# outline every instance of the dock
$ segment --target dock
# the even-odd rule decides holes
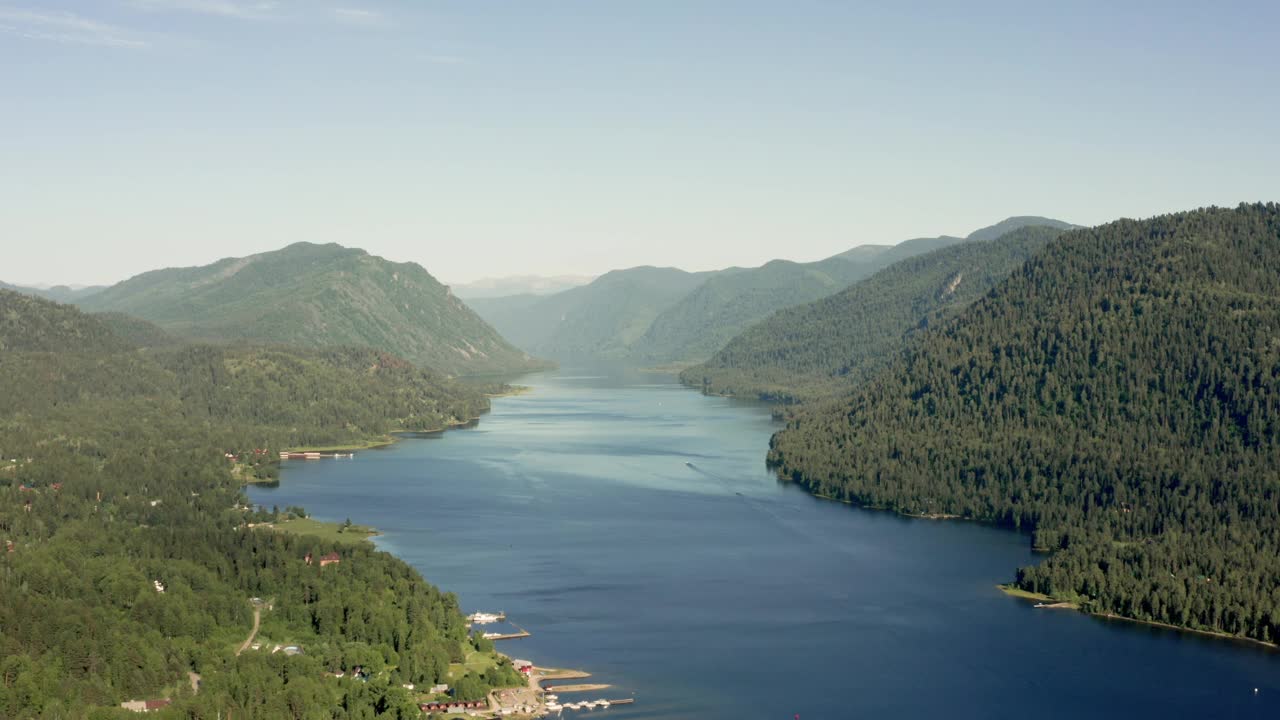
[[[514,623],[510,623],[519,631],[514,633],[485,633],[481,636],[486,639],[494,641],[518,639],[523,638],[530,637],[532,634]]]
[[[569,693],[586,692],[609,689],[612,686],[608,684],[570,684],[572,685],[548,686],[543,688],[545,692],[558,694],[561,693]]]
[[[280,451],[278,457],[282,460],[291,459],[316,460],[328,458],[333,459],[354,458],[354,452],[333,452],[325,453],[312,451],[304,452],[298,452]]]
[[[556,670],[537,668],[535,666],[534,670],[538,675],[542,681],[555,680],[584,679],[592,676],[590,673],[574,670]]]

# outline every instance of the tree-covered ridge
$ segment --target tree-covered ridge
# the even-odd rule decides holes
[[[106,352],[126,349],[132,345],[116,335],[107,323],[90,317],[71,306],[58,304],[30,295],[0,288],[0,352],[45,351],[75,350],[84,347]]]
[[[655,317],[643,334],[631,343],[630,354],[637,359],[649,362],[687,361],[707,358],[745,328],[775,310],[814,300],[839,290],[877,265],[884,253],[879,253],[859,263],[837,258],[811,263],[776,260],[757,268],[726,271],[709,278],[673,305]]]
[[[736,336],[778,311],[824,298],[905,259],[966,242],[989,240],[1016,229],[1032,225],[1062,228],[1075,227],[1062,221],[1032,216],[1018,216],[975,231],[964,238],[949,236],[910,239],[891,246],[860,246],[825,260],[807,263],[773,261],[758,268],[715,274],[679,302],[658,316],[643,337],[633,344],[633,357],[652,362],[682,362],[707,360]]]
[[[241,258],[228,258],[204,267],[164,269],[145,273],[74,302],[89,310],[123,312],[152,322],[176,336],[199,341],[236,340],[285,344],[302,347],[361,346],[385,351],[449,374],[477,374],[525,371],[540,364],[504,340],[500,335],[423,268],[413,263],[394,263],[359,250],[339,246],[298,243],[280,250]]]
[[[1065,234],[961,314],[922,334],[899,359],[843,403],[801,414],[774,438],[769,459],[783,475],[820,494],[911,514],[947,514],[989,520],[1034,531],[1034,546],[1055,551],[1043,564],[1019,570],[1018,583],[1026,589],[1080,601],[1090,610],[1274,641],[1280,636],[1280,310],[1280,205],[1258,204],[1118,222]]]
[[[547,296],[523,295],[471,300],[478,313],[518,346],[537,355],[562,359],[601,358],[648,364],[706,360],[738,334],[776,311],[828,296],[903,259],[969,240],[980,240],[1028,225],[1073,227],[1066,223],[1046,218],[1025,216],[1010,218],[962,238],[949,236],[911,239],[895,245],[863,245],[824,260],[805,263],[777,260],[752,268],[733,267],[713,272],[690,273],[674,268],[640,267],[609,272],[587,285]]]
[[[111,335],[104,319],[69,308],[0,292],[0,340],[6,348],[38,346],[40,350],[0,350],[0,672],[0,718],[132,717],[117,707],[122,700],[170,698],[175,702],[161,717],[348,718],[419,716],[414,694],[400,686],[439,683],[448,666],[485,641],[469,638],[455,598],[430,586],[402,561],[368,547],[346,545],[245,527],[275,517],[246,508],[240,485],[249,477],[271,477],[277,450],[296,445],[351,442],[401,429],[428,429],[473,417],[487,407],[486,398],[387,354],[365,349],[306,350],[195,346],[137,350]],[[302,655],[253,651],[235,654],[253,625],[251,597],[262,599],[260,639],[301,646]],[[482,695],[488,685],[518,680],[508,664],[489,674],[453,682],[462,694]],[[324,568],[303,559],[338,551],[341,563]],[[74,345],[35,340],[56,328]],[[188,671],[202,676],[199,694],[191,691]],[[357,666],[368,673],[367,683],[350,677]]]
[[[16,285],[0,281],[0,290],[8,290],[24,294],[64,303],[74,302],[78,299],[95,293],[105,289],[105,286],[93,286],[73,287],[65,285],[61,285],[44,288],[40,288]]]
[[[902,260],[838,293],[814,302],[780,311],[736,337],[704,364],[683,371],[682,382],[710,393],[757,397],[786,403],[843,391],[849,382],[860,382],[883,367],[911,335],[974,302],[1062,231],[1045,226],[1027,226],[994,240],[965,242]]]
[[[703,281],[708,273],[692,273],[677,269],[646,266],[608,272],[588,284],[548,296],[522,295],[498,298],[475,299],[471,301],[476,310],[518,346],[541,356],[568,359],[591,357],[623,358],[628,356],[631,347],[645,332],[656,317]]]

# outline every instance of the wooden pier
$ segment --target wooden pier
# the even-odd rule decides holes
[[[590,673],[574,670],[541,669],[535,667],[534,672],[540,677],[540,681],[580,679],[591,677]]]
[[[570,684],[572,685],[549,686],[542,688],[545,692],[553,694],[587,692],[609,689],[612,686],[608,684]]]
[[[499,634],[491,633],[485,633],[482,637],[493,641],[517,639],[530,637],[531,633],[512,622],[512,626],[516,628],[519,632]]]

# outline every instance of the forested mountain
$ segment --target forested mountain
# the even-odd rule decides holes
[[[1132,220],[1066,233],[964,311],[921,334],[897,360],[839,404],[802,413],[774,438],[769,458],[781,474],[818,494],[911,514],[952,515],[988,520],[1033,531],[1034,546],[1055,551],[1042,564],[1018,571],[1019,586],[1081,603],[1088,610],[1275,641],[1280,632],[1280,205],[1257,204]]]
[[[103,290],[106,286],[96,286],[74,287],[63,285],[54,286],[46,288],[29,287],[0,282],[0,289],[22,293],[60,302],[73,302]]]
[[[153,322],[170,333],[188,339],[207,341],[246,340],[308,347],[361,346],[385,351],[448,374],[479,374],[520,371],[537,367],[539,363],[504,340],[498,333],[417,263],[394,263],[358,249],[298,242],[281,250],[240,258],[228,258],[207,266],[158,270],[142,274],[76,301],[88,310],[121,312]]]
[[[647,266],[609,272],[586,285],[545,297],[527,295],[470,301],[477,312],[519,347],[537,355],[562,359],[593,357],[626,358],[632,344],[642,336],[657,315],[702,282],[708,273],[690,273],[678,269]]]
[[[686,369],[681,375],[682,382],[710,393],[753,396],[785,403],[842,391],[849,383],[863,380],[890,360],[913,332],[918,332],[976,300],[1062,231],[1050,227],[1030,226],[1009,233],[995,240],[966,242],[905,259],[837,293],[811,303],[782,310],[736,337],[704,364]]]
[[[689,273],[673,268],[641,267],[607,273],[585,286],[543,297],[529,294],[469,300],[473,308],[514,344],[535,355],[565,359],[596,357],[643,363],[691,362],[707,359],[737,335],[775,311],[823,298],[900,260],[971,239],[980,241],[1025,225],[1070,226],[1060,221],[1035,217],[1016,217],[977,231],[966,238],[946,236],[908,240],[897,245],[863,245],[822,261],[804,263],[776,260],[756,268],[731,268],[714,272]]]
[[[630,354],[637,359],[650,362],[688,361],[708,357],[745,328],[777,309],[814,300],[839,290],[875,264],[880,252],[861,264],[835,258],[812,263],[798,263],[778,259],[758,268],[730,270],[709,278],[654,319],[643,335],[631,344]]]
[[[244,526],[275,515],[245,509],[240,484],[246,476],[271,476],[275,451],[295,445],[350,442],[400,429],[426,429],[473,417],[488,406],[484,397],[387,354],[367,349],[284,350],[213,345],[135,349],[102,319],[62,306],[0,290],[0,575],[0,718],[128,717],[117,704],[134,699],[172,698],[161,718],[418,718],[420,714],[404,684],[433,684],[471,648],[486,642],[469,638],[455,598],[433,588],[402,562],[369,546],[343,545]],[[304,653],[235,652],[253,626],[253,597],[263,598],[261,635],[300,646]],[[521,681],[509,665],[453,684],[462,692],[480,697],[489,685]],[[327,568],[306,564],[304,555],[340,551],[341,564]],[[368,683],[332,676],[358,667],[369,673]],[[199,693],[192,692],[188,672],[200,674]]]
[[[860,246],[822,261],[799,264],[779,260],[742,272],[717,274],[658,317],[646,333],[633,347],[634,356],[649,361],[700,361],[708,358],[741,332],[779,310],[823,298],[904,259],[963,242],[988,240],[1020,227],[1031,225],[1073,227],[1067,223],[1046,218],[1025,216],[1009,218],[995,225],[978,230],[963,238],[948,236],[912,239],[892,246]]]

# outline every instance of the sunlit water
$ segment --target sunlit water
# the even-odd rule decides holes
[[[287,463],[278,488],[254,488],[250,494],[260,504],[303,505],[320,518],[372,524],[384,531],[377,544],[414,565],[428,580],[458,594],[466,610],[504,610],[533,637],[500,643],[503,652],[544,665],[583,668],[614,688],[581,697],[636,697],[637,704],[593,713],[612,718],[986,718],[1280,717],[1280,655],[1262,648],[1046,609],[1004,596],[994,586],[1034,559],[1024,535],[970,523],[915,520],[824,502],[776,481],[763,465],[768,438],[776,428],[765,406],[700,396],[659,375],[565,372],[524,378],[535,393],[497,400],[478,427],[359,454],[354,460]]]

